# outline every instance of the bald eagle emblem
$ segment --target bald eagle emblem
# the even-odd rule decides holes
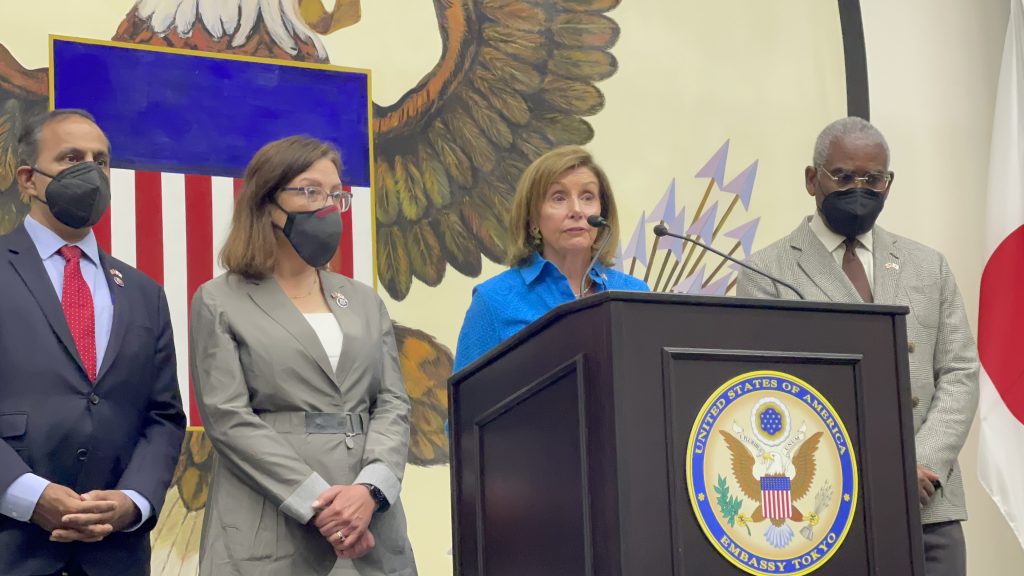
[[[693,511],[710,542],[732,563],[752,574],[804,574],[819,568],[841,545],[856,509],[858,479],[853,450],[840,416],[816,389],[794,376],[774,371],[758,371],[737,376],[714,391],[695,421],[687,449],[687,480]]]
[[[804,441],[800,438],[806,435],[806,424],[802,425],[800,431],[790,444],[790,449],[775,450],[746,435],[741,427],[733,423],[733,433],[723,430],[719,431],[731,455],[731,473],[742,494],[757,504],[750,517],[750,522],[757,523],[768,520],[770,524],[765,533],[766,540],[775,548],[785,548],[794,536],[786,521],[801,522],[805,516],[793,502],[802,500],[808,495],[815,472],[815,454],[823,432],[817,431]]]

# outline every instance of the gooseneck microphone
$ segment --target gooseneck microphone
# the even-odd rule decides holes
[[[693,244],[711,252],[725,259],[735,263],[749,270],[791,290],[802,300],[806,300],[802,293],[790,284],[749,265],[707,245],[686,236],[670,232],[664,224],[659,224],[655,226],[653,231],[656,236],[662,237],[666,236],[679,239]]]
[[[605,218],[599,215],[592,215],[587,218],[588,225],[594,228],[606,229],[606,233],[594,255],[581,280],[579,293],[577,298],[581,298],[585,296],[584,291],[590,272],[596,262],[600,256],[611,237],[611,233],[607,228],[608,224]]]

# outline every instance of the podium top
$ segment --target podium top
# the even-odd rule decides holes
[[[744,308],[798,312],[832,312],[861,315],[907,315],[910,307],[903,305],[892,305],[780,299],[767,299],[643,292],[633,291],[605,291],[557,306],[449,378],[449,386],[457,385],[508,349],[519,345],[564,317],[613,302],[624,302],[634,304],[678,305],[740,309]]]

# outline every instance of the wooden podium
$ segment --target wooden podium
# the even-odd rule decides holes
[[[923,576],[923,553],[917,493],[904,307],[607,292],[558,307],[453,377],[449,381],[455,573],[462,576],[624,575],[814,574],[844,576]],[[758,404],[720,419],[715,431],[698,430],[727,398],[723,385],[753,373],[781,374],[814,389],[821,398],[764,391]],[[792,505],[791,519],[769,519],[768,492],[773,469]],[[691,470],[697,449],[709,452],[698,457],[730,462],[723,439],[731,436],[746,443],[731,444],[733,469]],[[828,476],[830,457],[841,465],[844,433],[850,456],[844,474],[854,473],[854,484]],[[761,471],[760,497],[746,478],[747,496],[741,490],[750,468]],[[693,488],[687,476],[718,478],[717,488]],[[822,421],[798,415],[804,404],[816,406]],[[800,550],[825,537],[819,550],[824,559]],[[830,515],[840,518],[846,505],[844,526],[825,525]],[[737,538],[749,543],[750,556],[732,542]],[[830,431],[812,438],[816,426]],[[700,505],[712,513],[699,520]],[[731,501],[717,490],[728,486]],[[718,522],[731,536],[712,529]],[[783,549],[767,543],[781,538]]]

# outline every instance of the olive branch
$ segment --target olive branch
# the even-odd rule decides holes
[[[716,487],[714,485],[714,490],[717,495],[717,503],[721,514],[731,527],[735,527],[737,522],[747,530],[748,535],[752,535],[750,529],[747,523],[748,518],[739,512],[744,501],[740,498],[731,496],[728,484],[723,476],[718,475]]]

